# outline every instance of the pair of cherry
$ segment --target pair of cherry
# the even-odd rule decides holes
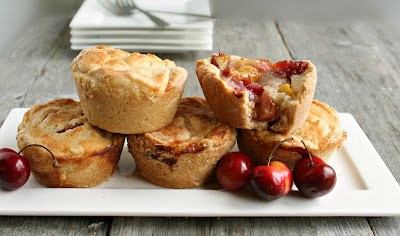
[[[253,161],[245,154],[238,152],[234,152],[226,155],[217,163],[216,173],[218,181],[222,187],[228,190],[238,190],[249,184],[258,197],[265,200],[275,200],[288,194],[292,188],[293,180],[301,193],[308,197],[314,198],[323,196],[329,193],[334,187],[336,183],[336,174],[333,168],[317,157],[311,155],[308,150],[306,145],[303,143],[309,155],[302,158],[295,165],[293,172],[283,163],[278,161],[271,161],[275,150],[282,143],[293,139],[286,139],[277,144],[271,153],[266,164],[254,167]]]

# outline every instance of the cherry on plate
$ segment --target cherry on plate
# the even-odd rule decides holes
[[[242,188],[247,185],[248,181],[248,177],[252,168],[254,167],[254,163],[247,155],[240,152],[233,152],[228,154],[221,158],[217,165],[216,169],[216,173],[217,179],[221,186],[226,189],[231,191],[238,190]]]
[[[13,190],[17,189],[21,187],[26,183],[29,178],[30,174],[30,166],[28,161],[24,157],[20,155],[15,152],[6,151],[2,151],[0,154],[0,186],[7,190]]]
[[[274,152],[277,147],[284,142],[289,141],[294,139],[286,139],[278,143],[274,148],[269,156],[268,161],[266,165],[261,165],[253,168],[249,176],[249,183],[251,187],[258,197],[264,200],[275,200],[284,196],[288,194],[291,190],[293,182],[292,174],[290,170],[284,163],[277,161],[271,161]]]
[[[302,141],[307,151],[308,155],[300,159],[296,164],[293,170],[293,174],[294,182],[297,187],[302,194],[308,197],[315,198],[323,196],[327,194],[332,191],[335,186],[336,182],[336,173],[332,167],[327,164],[321,159],[315,156],[312,156],[308,150],[307,146]]]

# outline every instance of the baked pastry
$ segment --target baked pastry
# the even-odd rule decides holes
[[[28,148],[23,151],[23,156],[28,159],[32,173],[36,180],[46,187],[90,187],[98,185],[109,179],[118,164],[124,141],[124,136],[120,134],[114,134],[100,129],[90,124],[84,116],[79,102],[69,99],[58,99],[42,105],[35,105],[24,115],[22,123],[19,125],[17,137],[18,147],[21,149],[30,144],[39,144],[44,146],[52,152],[60,167],[54,169],[51,154],[41,147],[33,146]]]
[[[136,163],[136,167],[145,178],[153,183],[164,187],[173,188],[189,188],[203,185],[213,177],[218,160],[225,154],[231,150],[236,141],[236,130],[225,124],[218,121],[204,98],[196,97],[186,97],[181,100],[175,117],[169,125],[159,130],[148,133],[136,135],[128,135],[128,147]]]
[[[346,132],[341,129],[339,117],[335,109],[324,103],[317,100],[313,100],[307,119],[300,129],[289,135],[285,135],[269,130],[255,131],[257,130],[240,130],[238,136],[238,146],[240,151],[250,156],[256,164],[261,164],[266,162],[272,150],[278,142],[291,137],[295,140],[286,142],[280,145],[276,150],[277,155],[271,159],[283,162],[292,170],[297,161],[303,156],[308,154],[301,140],[303,140],[312,155],[316,156],[327,162],[328,162],[334,152],[340,148],[347,137]]]
[[[262,59],[249,59],[237,56],[218,53],[206,59],[198,60],[196,72],[203,91],[211,108],[220,120],[236,128],[247,129],[255,129],[259,130],[269,128],[285,134],[290,133],[298,129],[304,122],[307,116],[308,111],[312,101],[317,80],[316,67],[309,61],[282,61],[275,63]]]
[[[151,54],[130,53],[125,51],[115,49],[109,46],[98,46],[93,48],[82,50],[72,63],[71,69],[84,113],[90,123],[101,128],[114,133],[133,134],[148,132],[159,129],[170,123],[173,118],[183,92],[187,77],[187,71],[183,68],[177,67],[173,61],[167,60],[162,60],[156,56]]]

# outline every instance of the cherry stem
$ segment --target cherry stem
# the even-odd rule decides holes
[[[47,148],[41,145],[37,144],[31,144],[26,146],[18,152],[19,155],[27,148],[32,146],[36,146],[41,147],[48,151],[51,155],[53,160],[53,167],[55,168],[59,168],[58,162],[57,161],[51,151]]]
[[[270,164],[271,159],[276,155],[278,154],[274,154],[274,153],[278,146],[279,146],[283,143],[287,141],[289,141],[293,140],[293,138],[289,138],[287,139],[286,139],[280,142],[275,146],[270,155],[268,159],[267,166],[271,165]]]
[[[312,157],[308,149],[303,140],[301,140],[301,141],[306,149],[307,152],[309,156],[310,160],[310,166],[314,166],[315,165],[312,160]]]

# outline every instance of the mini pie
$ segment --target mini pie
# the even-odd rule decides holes
[[[174,62],[167,59],[163,60],[152,54],[131,53],[106,46],[96,46],[98,47],[83,50],[73,61],[70,68],[72,72],[77,90],[82,104],[82,108],[89,122],[96,126],[111,132],[126,134],[135,134],[153,131],[161,128],[170,123],[173,118],[184,89],[187,77],[187,71],[183,68],[176,66]]]
[[[282,61],[275,63],[262,59],[249,59],[232,55],[217,53],[206,59],[198,60],[196,72],[204,94],[211,108],[215,113],[218,119],[236,128],[247,129],[255,129],[259,130],[269,128],[282,133],[290,133],[301,127],[307,116],[313,97],[317,80],[316,67],[309,61]]]
[[[313,100],[307,119],[300,129],[289,135],[285,135],[269,130],[240,130],[238,136],[238,146],[240,151],[250,156],[256,164],[261,164],[266,163],[269,156],[272,150],[278,142],[288,138],[293,138],[294,140],[283,143],[274,151],[278,154],[272,160],[280,161],[286,164],[292,170],[297,161],[302,157],[308,154],[301,140],[303,140],[312,155],[319,157],[327,163],[335,151],[339,149],[347,137],[346,132],[341,129],[339,117],[335,109],[324,103],[317,100]]]
[[[98,185],[109,179],[113,173],[118,163],[123,146],[124,140],[124,136],[120,134],[114,134],[100,129],[90,124],[84,116],[79,102],[69,99],[58,99],[42,105],[35,105],[24,115],[22,123],[19,125],[17,137],[18,147],[21,149],[30,144],[39,144],[44,146],[52,152],[58,163],[59,167],[54,169],[51,154],[41,147],[33,146],[28,148],[23,151],[23,156],[28,159],[33,176],[43,185],[49,187],[90,187]]]
[[[210,109],[205,99],[197,97],[188,97],[182,99],[179,105],[178,110],[172,122],[167,126],[159,130],[148,133],[136,135],[128,135],[128,147],[136,163],[136,167],[144,177],[153,183],[164,187],[173,188],[189,188],[203,185],[213,177],[215,170],[215,166],[220,158],[232,149],[236,141],[236,130],[225,124],[218,121],[214,114]]]

